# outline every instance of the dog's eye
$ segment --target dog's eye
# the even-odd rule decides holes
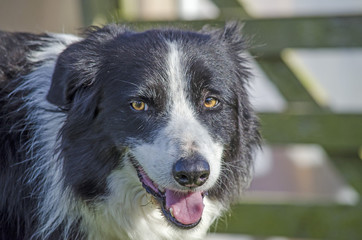
[[[148,110],[148,106],[145,102],[141,101],[133,101],[132,103],[131,101],[131,106],[134,110],[139,111],[144,111]]]
[[[207,108],[213,108],[217,106],[219,102],[218,99],[217,99],[213,97],[207,97],[204,102],[204,106]]]

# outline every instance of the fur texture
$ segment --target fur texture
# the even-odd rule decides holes
[[[210,225],[220,216],[248,185],[251,179],[253,149],[259,145],[258,121],[250,105],[246,88],[249,76],[243,56],[246,44],[241,36],[239,24],[232,23],[219,30],[203,29],[199,33],[174,29],[159,29],[142,32],[135,32],[117,25],[109,25],[102,28],[91,28],[82,39],[73,35],[55,34],[0,33],[0,239],[203,239]],[[198,177],[203,181],[184,183],[176,175],[180,163],[194,174],[202,167],[207,174]]]

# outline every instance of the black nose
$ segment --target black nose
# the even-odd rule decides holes
[[[174,164],[173,169],[173,174],[174,178],[180,185],[188,187],[195,187],[203,185],[207,180],[209,176],[210,172],[210,168],[208,162],[200,156],[196,156],[188,158],[181,158]]]

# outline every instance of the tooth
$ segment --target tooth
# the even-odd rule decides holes
[[[173,208],[170,208],[169,211],[172,217],[174,217],[173,212]]]

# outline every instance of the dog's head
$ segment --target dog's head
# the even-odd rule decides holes
[[[110,183],[110,175],[126,167],[131,177],[128,181],[151,195],[168,221],[180,228],[192,228],[200,222],[204,211],[204,197],[228,205],[249,182],[252,162],[251,156],[253,147],[258,144],[257,120],[250,106],[246,89],[247,82],[249,75],[243,55],[245,44],[237,24],[230,24],[221,30],[203,30],[199,32],[193,32],[168,29],[147,31],[138,33],[113,25],[91,31],[84,40],[69,46],[59,57],[54,71],[52,83],[47,100],[60,107],[66,112],[67,118],[61,132],[61,154],[63,161],[64,182],[83,202],[100,202],[108,196],[125,191],[124,186],[116,187]]]

